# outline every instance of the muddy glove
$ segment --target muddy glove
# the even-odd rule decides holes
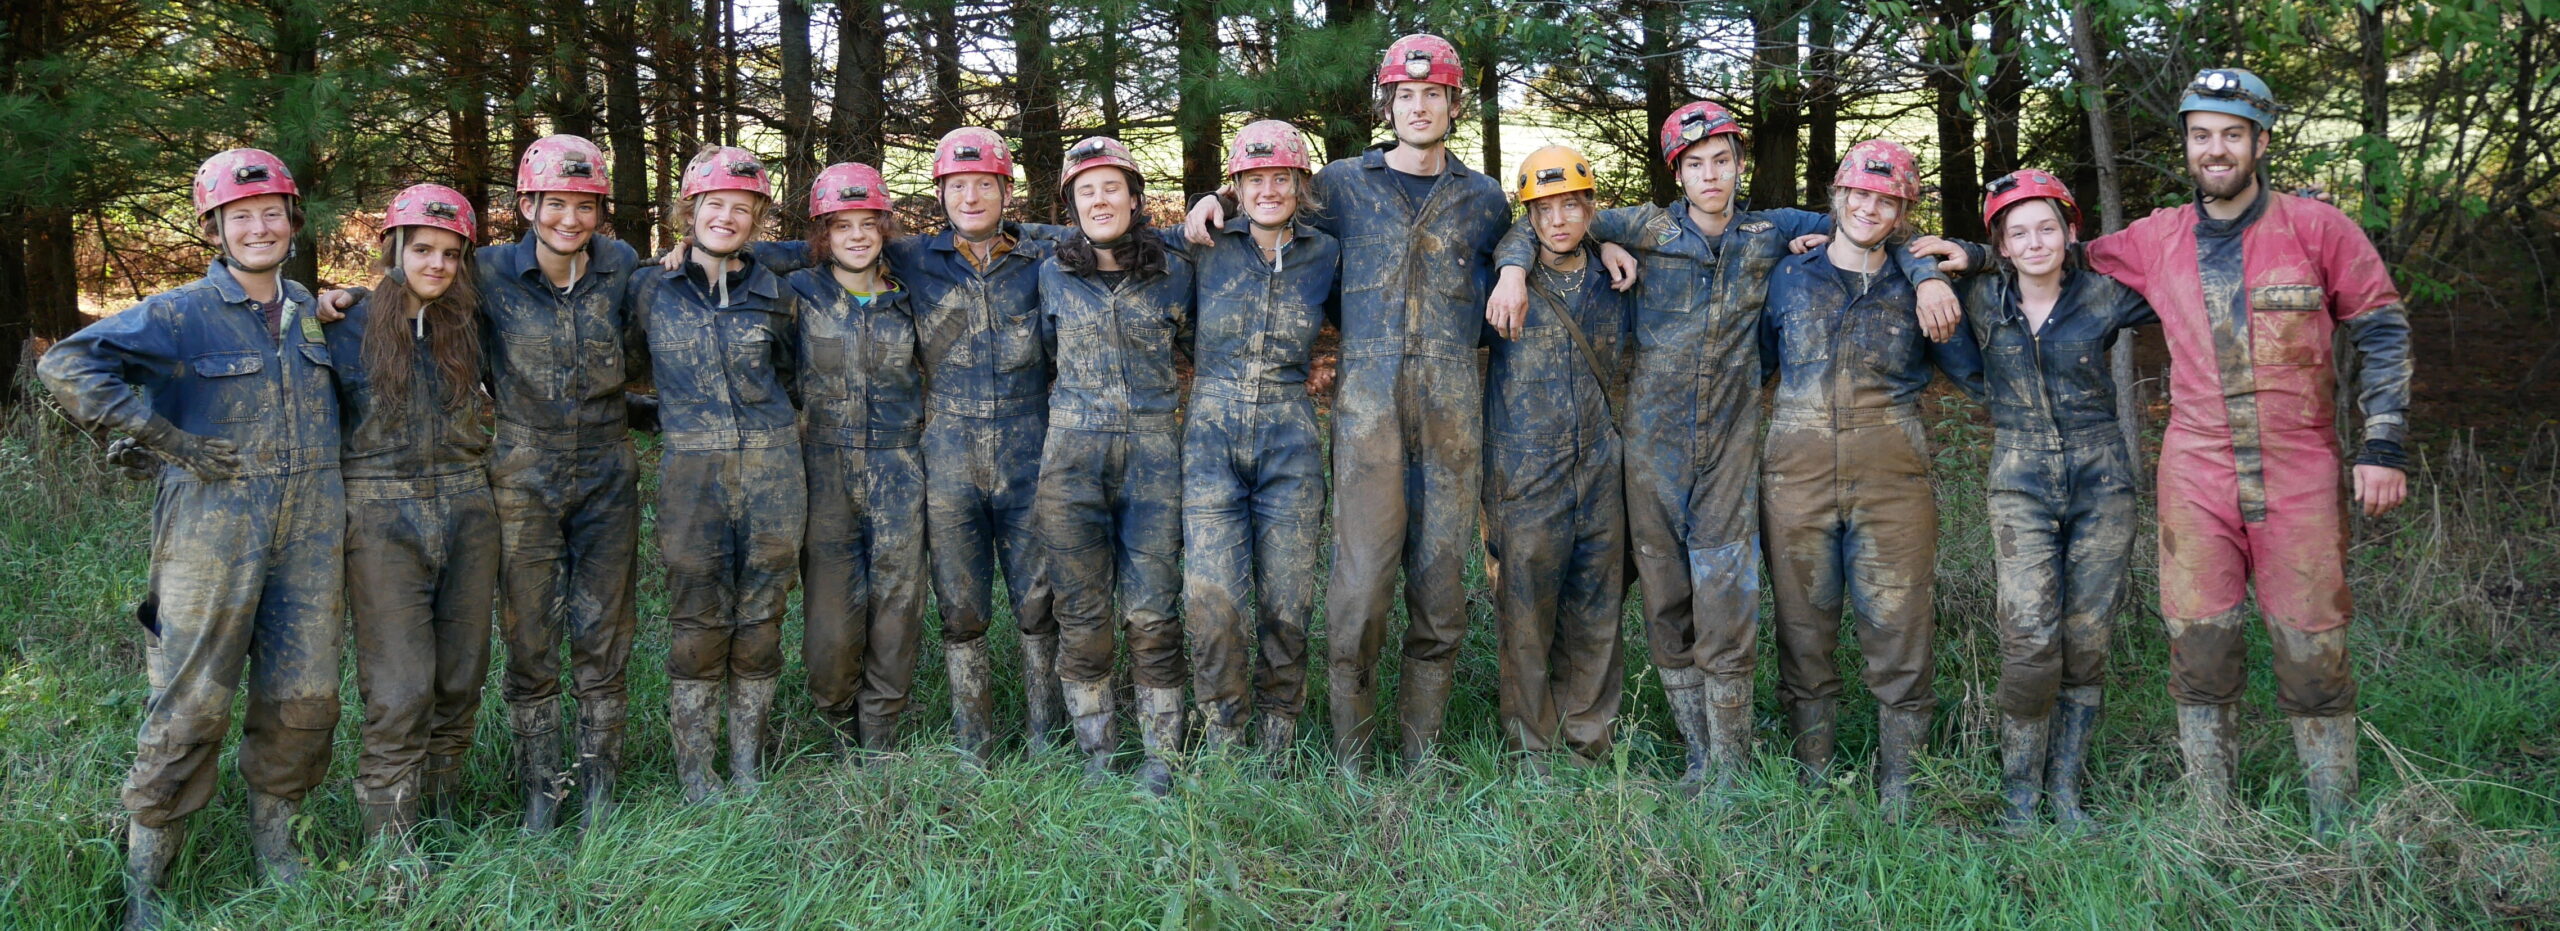
[[[126,478],[138,481],[149,480],[158,474],[161,463],[158,457],[131,436],[117,438],[106,447],[105,457],[109,465],[113,466]]]
[[[135,439],[141,444],[205,482],[223,481],[235,477],[243,465],[234,444],[225,439],[186,432],[163,418],[154,416],[143,428],[134,432]]]

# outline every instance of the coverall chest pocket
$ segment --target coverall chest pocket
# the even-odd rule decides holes
[[[1696,309],[1697,268],[1695,262],[1685,257],[1651,252],[1645,252],[1641,260],[1641,285],[1652,298],[1651,307],[1665,313],[1688,315]]]
[[[2056,403],[2065,405],[2085,403],[2095,398],[2111,375],[2102,361],[2105,341],[2098,339],[2052,340],[2046,342],[2046,371],[2052,383]]]
[[[2250,291],[2249,300],[2253,362],[2258,365],[2293,366],[2324,364],[2330,355],[2329,327],[2323,326],[2325,315],[2320,313],[2325,302],[2321,289],[2317,285],[2286,284],[2258,286]]]
[[[1994,405],[2020,409],[2031,408],[2036,386],[2034,366],[2025,335],[2003,328],[1984,349],[1984,360],[1991,401]]]
[[[208,409],[213,421],[219,423],[239,423],[259,420],[273,406],[269,390],[269,379],[258,377],[264,370],[264,355],[256,350],[238,350],[201,354],[190,359],[190,367],[196,377],[204,380],[202,389],[209,397]]]
[[[1103,387],[1108,381],[1111,353],[1104,327],[1096,320],[1079,320],[1072,323],[1062,323],[1057,329],[1058,383],[1063,386],[1092,389]]]
[[[851,360],[846,339],[842,334],[826,335],[813,332],[803,336],[808,360],[807,365],[800,374],[802,391],[805,397],[827,400],[840,400],[849,397]]]
[[[622,348],[618,340],[585,338],[580,341],[580,370],[584,377],[588,397],[605,397],[622,389],[626,379]]]
[[[1321,308],[1312,304],[1291,300],[1276,300],[1268,312],[1259,340],[1254,340],[1251,333],[1241,335],[1261,362],[1274,365],[1296,364],[1305,361],[1323,320]]]
[[[898,384],[911,382],[916,366],[916,335],[911,326],[893,324],[886,322],[876,322],[870,325],[868,344],[872,355],[869,381]]]
[[[1132,356],[1127,360],[1131,380],[1139,386],[1153,388],[1170,388],[1174,385],[1173,344],[1175,327],[1170,320],[1130,320],[1124,326],[1127,343],[1126,349]]]
[[[719,324],[724,332],[728,371],[736,401],[741,404],[763,404],[774,400],[779,388],[775,355],[781,346],[774,328],[765,321],[762,314],[728,314]]]
[[[1025,371],[1036,367],[1041,363],[1042,349],[1037,331],[1037,313],[1032,311],[1015,314],[998,311],[995,316],[995,331],[993,335],[999,369],[1008,372]]]
[[[1342,241],[1342,264],[1339,288],[1345,295],[1378,290],[1387,286],[1389,277],[1402,265],[1402,253],[1388,234],[1349,237]]]
[[[552,351],[552,339],[546,334],[512,329],[501,329],[499,335],[504,351],[500,375],[502,383],[510,385],[522,394],[541,400],[557,400],[561,395],[560,382],[566,375],[566,368]]]
[[[1806,310],[1782,310],[1778,317],[1780,360],[1782,364],[1793,365],[1826,361],[1831,358],[1829,322]]]
[[[372,372],[357,365],[341,375],[356,386],[341,407],[342,421],[355,424],[355,429],[348,434],[343,445],[345,454],[351,456],[378,454],[405,446],[402,434],[394,423],[403,419],[398,412],[385,409],[380,402],[376,379]],[[425,390],[425,386],[413,382],[411,389],[415,391]]]

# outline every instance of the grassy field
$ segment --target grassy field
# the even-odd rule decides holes
[[[2364,825],[2333,845],[2307,839],[2298,771],[2262,667],[2245,707],[2243,788],[2255,812],[2230,829],[2204,831],[2181,803],[2147,535],[2139,542],[2134,601],[2119,630],[2090,794],[2106,829],[2098,836],[2009,838],[1987,828],[1996,776],[1989,550],[1978,481],[1984,438],[1968,417],[1937,425],[1943,512],[1939,739],[1923,765],[1920,818],[1889,826],[1858,772],[1817,793],[1798,789],[1773,753],[1780,733],[1768,662],[1759,691],[1760,772],[1718,807],[1683,800],[1668,784],[1680,754],[1629,607],[1630,689],[1615,760],[1534,780],[1502,757],[1493,721],[1491,631],[1480,584],[1445,763],[1421,771],[1347,780],[1311,753],[1280,779],[1245,761],[1194,761],[1171,800],[1146,800],[1127,781],[1088,787],[1067,755],[1025,761],[1013,745],[986,771],[948,750],[939,651],[929,647],[905,757],[858,770],[828,757],[794,669],[784,681],[782,776],[759,795],[692,809],[679,805],[666,749],[663,593],[647,573],[623,814],[601,834],[517,835],[502,708],[491,686],[458,823],[430,825],[425,842],[447,866],[405,907],[385,902],[383,859],[357,846],[350,790],[358,715],[350,680],[331,783],[314,793],[301,828],[320,870],[293,890],[259,887],[243,835],[244,791],[229,767],[176,872],[174,902],[187,920],[216,928],[472,928],[1484,926],[1489,927],[2551,927],[2560,922],[2560,427],[2476,445],[2463,435],[2429,437],[2412,507],[2359,527],[2351,572],[2361,612],[2353,638],[2366,711]],[[145,694],[138,634],[124,613],[144,584],[149,490],[101,473],[87,441],[22,411],[0,428],[0,911],[5,928],[105,928],[119,911],[122,817],[115,801]],[[1854,685],[1844,716],[1843,761],[1860,767],[1872,755],[1872,706]],[[1005,637],[996,668],[1014,669]]]

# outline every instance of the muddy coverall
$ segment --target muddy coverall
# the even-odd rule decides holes
[[[363,748],[357,764],[356,797],[371,821],[397,827],[413,820],[430,763],[456,767],[471,745],[488,664],[491,619],[500,567],[499,519],[487,481],[488,434],[483,428],[480,384],[446,386],[428,338],[418,336],[411,319],[373,320],[370,299],[346,310],[346,318],[323,328],[337,368],[347,521],[345,571],[356,646],[357,679],[364,706]],[[363,365],[364,336],[372,325],[399,328],[412,344],[406,395],[397,402],[383,396],[379,377]]]
[[[1212,737],[1231,738],[1242,730],[1250,704],[1264,716],[1263,732],[1286,745],[1273,728],[1291,729],[1305,702],[1307,624],[1314,607],[1325,494],[1324,453],[1306,383],[1314,341],[1327,315],[1340,257],[1340,242],[1307,224],[1297,224],[1274,269],[1252,238],[1250,220],[1237,216],[1218,232],[1216,245],[1197,251],[1195,374],[1183,441],[1184,617],[1193,673],[1194,700]],[[1244,608],[1249,597],[1255,605],[1251,624]]]
[[[499,631],[507,652],[503,685],[528,805],[528,824],[547,828],[551,801],[566,793],[559,766],[563,643],[567,643],[568,692],[578,701],[578,780],[592,803],[605,802],[618,766],[628,707],[625,675],[636,625],[635,593],[640,522],[639,465],[628,431],[627,373],[645,364],[646,346],[632,333],[624,296],[638,259],[629,245],[600,235],[591,240],[578,277],[565,291],[552,285],[538,265],[539,244],[529,236],[515,243],[482,247],[477,254],[482,333],[497,421],[488,475],[498,514],[502,557]]]
[[[1979,353],[1964,327],[1946,344],[1929,343],[1913,319],[1914,283],[1889,259],[1871,276],[1839,269],[1817,250],[1780,261],[1771,276],[1762,339],[1763,369],[1774,367],[1778,378],[1763,467],[1762,519],[1780,644],[1781,680],[1800,761],[1813,773],[1829,764],[1840,683],[1834,661],[1844,597],[1855,612],[1866,681],[1881,707],[1885,735],[1882,769],[1905,762],[1933,710],[1934,569],[1937,517],[1928,471],[1930,459],[1916,403],[1935,365],[1960,384],[1978,384]]]
[[[2245,685],[2244,599],[2252,587],[2273,640],[2279,707],[2290,716],[2324,718],[2353,714],[2357,691],[2341,634],[2353,611],[2343,572],[2347,538],[2334,419],[2332,333],[2343,326],[2364,357],[2357,393],[2364,420],[2362,463],[2403,467],[2410,371],[2407,317],[2386,268],[2361,230],[2334,206],[2271,191],[2235,221],[2211,221],[2191,206],[2161,211],[2086,247],[2090,265],[2144,295],[2159,315],[2170,351],[2172,404],[2158,472],[2162,609],[2171,633],[2171,692],[2180,704],[2218,706],[2238,702]]]
[[[1463,568],[1476,544],[1474,522],[1480,503],[1483,383],[1476,349],[1485,342],[1484,300],[1491,280],[1491,250],[1510,224],[1505,197],[1496,182],[1448,155],[1426,198],[1410,199],[1385,159],[1389,143],[1323,167],[1314,182],[1327,211],[1307,219],[1340,241],[1343,257],[1338,289],[1341,359],[1334,418],[1334,555],[1326,597],[1328,685],[1337,752],[1350,759],[1367,749],[1375,723],[1378,658],[1385,642],[1399,566],[1405,572],[1407,610],[1398,714],[1402,754],[1411,760],[1426,755],[1441,730],[1458,649],[1468,622]]]
[[[816,708],[844,742],[881,750],[891,746],[913,684],[925,602],[925,469],[918,446],[923,416],[923,387],[908,291],[893,288],[865,304],[843,288],[828,268],[795,271],[786,279],[799,307],[796,363],[801,399],[800,423],[809,493],[807,530],[801,560],[804,585],[804,659]]]
[[[175,465],[162,469],[154,502],[151,587],[136,617],[145,627],[150,694],[121,801],[136,823],[154,829],[172,826],[204,806],[214,792],[216,763],[246,661],[248,702],[237,766],[252,792],[296,803],[327,774],[338,700],[345,519],[333,361],[311,311],[312,297],[299,283],[282,282],[284,304],[274,330],[224,265],[216,262],[204,277],[105,318],[58,342],[38,363],[38,374],[75,421],[88,429],[142,430],[156,418],[188,433],[235,443],[243,467],[235,478],[207,483]]]
[[[1504,565],[1494,596],[1499,642],[1499,705],[1505,739],[1518,751],[1568,750],[1588,761],[1606,756],[1623,689],[1622,615],[1625,590],[1626,513],[1617,411],[1624,405],[1622,351],[1629,338],[1633,300],[1613,290],[1596,256],[1587,252],[1585,267],[1566,274],[1532,269],[1527,314],[1518,336],[1493,340],[1485,400],[1485,508],[1491,543]]]

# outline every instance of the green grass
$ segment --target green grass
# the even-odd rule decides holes
[[[2139,542],[2133,606],[2119,627],[2090,795],[2107,830],[2092,838],[2006,837],[1986,827],[1995,777],[1989,537],[1981,519],[1981,430],[1961,411],[1938,426],[1943,521],[1938,742],[1923,766],[1919,818],[1886,824],[1858,770],[1872,753],[1872,706],[1854,685],[1844,717],[1842,778],[1825,792],[1799,790],[1779,759],[1773,663],[1764,662],[1758,700],[1762,767],[1719,807],[1684,800],[1666,784],[1680,755],[1629,604],[1629,698],[1614,759],[1540,782],[1503,757],[1494,725],[1492,634],[1480,585],[1443,764],[1348,780],[1311,752],[1278,778],[1252,763],[1209,758],[1186,766],[1173,799],[1147,800],[1125,781],[1090,787],[1067,755],[1026,761],[1012,745],[985,771],[948,750],[938,648],[928,647],[904,757],[854,770],[829,757],[794,667],[783,685],[781,776],[760,795],[692,809],[679,805],[666,749],[663,592],[646,573],[622,816],[600,834],[515,832],[502,707],[491,688],[457,824],[431,824],[423,841],[446,866],[403,907],[384,902],[384,861],[356,844],[350,791],[358,715],[350,682],[332,778],[307,805],[303,833],[320,869],[297,889],[258,886],[245,840],[243,792],[226,753],[222,787],[175,872],[173,900],[186,920],[221,928],[437,928],[1547,926],[1638,927],[2547,927],[2560,920],[2560,795],[2560,436],[2547,431],[2498,450],[2435,438],[2411,509],[2359,527],[2351,571],[2361,612],[2353,635],[2366,715],[2364,826],[2334,845],[2306,838],[2300,779],[2262,667],[2244,713],[2244,797],[2255,810],[2230,829],[2204,831],[2181,803],[2147,535]],[[144,584],[149,490],[99,473],[85,441],[22,411],[0,429],[0,903],[0,928],[106,928],[120,909],[121,783],[145,693],[137,634],[125,612]],[[1322,737],[1320,680],[1305,747]],[[1006,694],[1000,724],[1018,728],[1018,695]],[[1012,669],[1011,637],[999,638],[998,669]]]

